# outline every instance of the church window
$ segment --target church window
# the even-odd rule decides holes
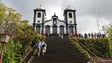
[[[37,16],[37,17],[41,17],[41,13],[39,12]]]
[[[70,23],[71,25],[72,21],[70,21]]]
[[[75,26],[71,25],[69,27],[70,34],[71,32],[73,35],[74,30],[73,32],[74,29],[72,28]]]
[[[57,24],[57,19],[55,18],[53,18],[53,24],[57,25],[55,24]]]
[[[72,18],[72,13],[69,13],[69,18]]]
[[[40,23],[40,21],[37,22]]]
[[[44,33],[49,34],[50,32],[50,25],[46,25],[46,31],[45,29],[46,32]]]
[[[53,34],[57,34],[57,26],[55,24],[53,27]]]
[[[61,25],[60,28],[60,33],[64,33],[64,25]]]
[[[36,26],[36,30],[39,34],[41,30],[40,28],[42,27],[39,25]]]

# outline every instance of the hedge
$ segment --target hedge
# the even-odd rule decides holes
[[[83,46],[82,48],[81,45],[77,42],[80,42],[76,39],[78,38],[73,37],[70,39],[72,43],[73,43],[76,48],[78,48],[78,50],[87,58],[85,59],[91,63],[97,63],[95,62],[94,62],[93,58],[92,58],[88,52],[89,51],[84,50]]]
[[[93,39],[82,38],[81,40],[81,38],[77,40],[79,41],[79,42],[86,46],[86,48],[87,48],[96,55],[103,58],[110,58],[112,55],[110,53],[110,45],[109,40],[105,38]]]

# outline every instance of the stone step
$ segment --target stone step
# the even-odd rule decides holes
[[[47,47],[48,48],[46,54],[43,56],[37,57],[39,56],[34,56],[34,58],[31,63],[87,63],[86,59],[85,59],[84,55],[81,54],[77,48],[75,48],[75,46],[69,41],[71,40],[65,39],[58,39],[54,38],[56,39],[46,39]]]

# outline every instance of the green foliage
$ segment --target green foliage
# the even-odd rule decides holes
[[[87,39],[87,38],[79,38],[79,39],[73,37],[72,39],[73,40],[76,47],[79,48],[80,51],[82,51],[83,54],[85,54],[85,56],[86,56],[91,59],[91,58],[89,54],[92,54],[92,55],[95,54],[96,56],[103,57],[103,58],[111,58],[112,57],[112,53],[111,53],[112,52],[112,43],[110,43],[110,41],[107,38],[99,38],[99,39]],[[80,43],[83,44],[87,49],[84,48],[82,48],[82,45],[80,45]],[[89,52],[88,50],[90,50]],[[87,50],[87,49],[89,49]],[[91,51],[91,52],[90,51]],[[91,53],[92,52],[92,53]]]
[[[29,26],[26,26],[28,27],[20,28],[18,31],[18,32],[15,37],[11,37],[13,38],[6,44],[6,48],[5,49],[3,62],[6,63],[19,63],[21,60],[28,52],[29,51],[32,49],[32,45],[33,47],[35,43],[38,42],[38,41],[42,36],[43,35],[33,32],[31,28],[33,27]]]
[[[112,43],[112,24],[108,25],[108,26],[106,30],[108,37],[111,43]]]
[[[79,42],[77,38],[73,37],[72,36],[71,40],[74,45],[78,50],[79,48],[79,50],[86,58],[85,57],[86,60],[92,62],[90,63],[95,63],[89,54],[86,50],[85,51],[83,47],[81,47],[81,45],[77,42]]]
[[[19,63],[18,59],[19,60],[23,57],[21,55],[19,56],[16,55],[21,53],[20,52],[22,45],[21,46],[20,42],[15,42],[15,41],[11,39],[6,45],[6,48],[5,49],[3,62],[6,63]]]
[[[110,47],[109,45],[110,51],[110,55],[112,59],[112,23],[109,25],[108,26],[106,30],[109,42],[110,42]]]
[[[27,52],[31,50],[35,43],[39,41],[37,40],[39,40],[41,36],[40,37],[41,34],[33,32],[32,29],[32,27],[28,25],[29,24],[25,21],[24,23],[22,20],[22,24],[18,30],[18,33],[16,35],[16,40],[20,41],[22,45],[22,50],[21,48],[22,56],[26,55]]]
[[[108,40],[109,39],[104,38],[94,39],[88,39],[82,38],[84,39],[78,39],[80,43],[81,42],[83,45],[87,46],[85,47],[87,48],[91,51],[96,55],[100,57],[107,58],[111,57],[110,56],[110,52],[109,54],[110,48],[109,50],[110,44]]]
[[[20,19],[23,17],[19,14],[21,13],[16,12],[14,9],[6,7],[7,6],[0,6],[0,33],[3,32],[5,31],[3,30],[7,31],[7,33],[11,35],[11,40],[7,43],[4,54],[3,63],[19,63],[22,58],[26,55],[27,52],[28,54],[28,50],[29,52],[37,41],[38,43],[38,41],[42,36],[41,34],[37,33],[34,32],[32,28],[33,27],[28,24],[29,21],[28,20],[24,20]]]
[[[21,20],[22,15],[21,17],[20,13],[16,12],[14,9],[4,6],[0,6],[0,32],[8,31],[6,32],[11,35],[16,35],[17,32],[16,32],[19,26],[20,24],[21,26],[20,22],[22,19]]]

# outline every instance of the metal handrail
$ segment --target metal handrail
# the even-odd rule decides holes
[[[32,53],[35,48],[36,43],[29,52],[28,50],[28,53],[24,56],[20,62],[20,63],[24,63],[23,62],[28,60],[26,59],[30,59],[29,58],[28,56]]]
[[[100,57],[95,54],[84,45],[80,42],[78,42],[85,50],[86,48],[86,52],[87,50],[89,54],[93,56],[95,56],[91,58],[93,58],[94,61],[94,58],[95,57],[98,58],[101,62],[105,63],[104,62],[101,58],[102,57]]]
[[[79,42],[76,41],[76,43],[78,43],[78,44],[82,49],[86,51],[84,48],[85,47],[82,47],[79,43]],[[92,57],[90,56],[92,61],[94,61]],[[70,38],[73,42],[75,40],[73,40]],[[88,52],[87,51],[87,53],[88,53]],[[88,61],[88,63],[89,63],[89,62]]]

